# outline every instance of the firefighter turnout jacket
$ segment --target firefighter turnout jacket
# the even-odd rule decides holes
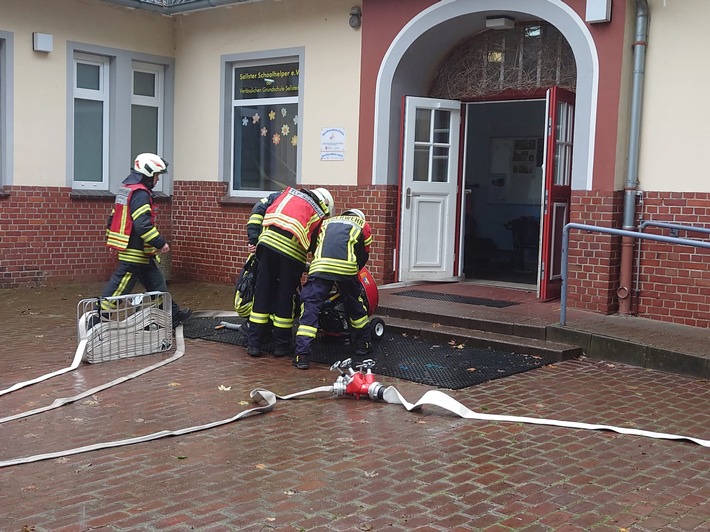
[[[166,241],[160,234],[155,225],[156,213],[154,208],[152,191],[141,182],[143,175],[133,171],[123,182],[123,186],[117,191],[115,204],[107,224],[107,245],[118,250],[118,257],[120,261],[138,264],[149,264],[152,256],[165,245]]]
[[[309,270],[309,275],[334,280],[344,277],[356,277],[368,260],[372,239],[371,229],[368,223],[360,217],[352,215],[338,215],[323,221],[316,248]]]
[[[325,212],[316,199],[306,190],[297,190],[289,187],[281,192],[273,193],[257,202],[253,209],[247,225],[248,240],[250,244],[263,245],[281,254],[285,255],[305,264],[308,251],[313,251],[315,244],[315,236],[318,232],[321,222],[326,216]]]

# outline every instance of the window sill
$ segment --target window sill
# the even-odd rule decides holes
[[[227,196],[223,196],[220,201],[220,205],[225,205],[246,206],[253,207],[255,203],[259,201],[264,196],[253,197],[249,197],[241,196],[237,197]]]
[[[106,190],[79,190],[73,189],[70,194],[70,199],[115,199],[115,195],[113,192]],[[162,192],[154,192],[154,200],[161,203],[169,203],[171,200],[171,196]]]
[[[73,189],[70,193],[70,198],[73,199],[115,199],[115,194],[108,190],[83,190]]]

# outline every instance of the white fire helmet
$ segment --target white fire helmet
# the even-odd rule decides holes
[[[355,216],[360,218],[364,221],[366,221],[365,215],[364,214],[361,210],[357,209],[349,209],[343,212],[344,217],[345,216]]]
[[[136,156],[134,163],[134,170],[148,177],[152,177],[157,174],[161,174],[167,171],[168,163],[163,160],[162,158],[155,154],[151,153],[142,153]]]
[[[331,194],[327,189],[323,188],[317,188],[312,191],[318,199],[322,206],[325,210],[327,215],[331,215],[334,211],[334,207],[335,207],[333,198]]]

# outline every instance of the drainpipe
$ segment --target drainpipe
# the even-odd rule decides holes
[[[636,231],[635,222],[636,198],[638,186],[639,140],[645,68],[645,59],[647,43],[649,10],[647,0],[636,0],[636,33],[634,45],[634,68],[632,88],[630,129],[629,134],[627,175],[624,193],[623,230]],[[630,237],[622,237],[621,254],[620,285],[616,293],[619,298],[619,314],[631,314],[631,288],[633,273],[633,257],[634,239]]]

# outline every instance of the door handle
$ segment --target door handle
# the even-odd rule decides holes
[[[410,208],[411,196],[412,198],[411,188],[408,187],[406,190],[405,208],[408,209]]]

